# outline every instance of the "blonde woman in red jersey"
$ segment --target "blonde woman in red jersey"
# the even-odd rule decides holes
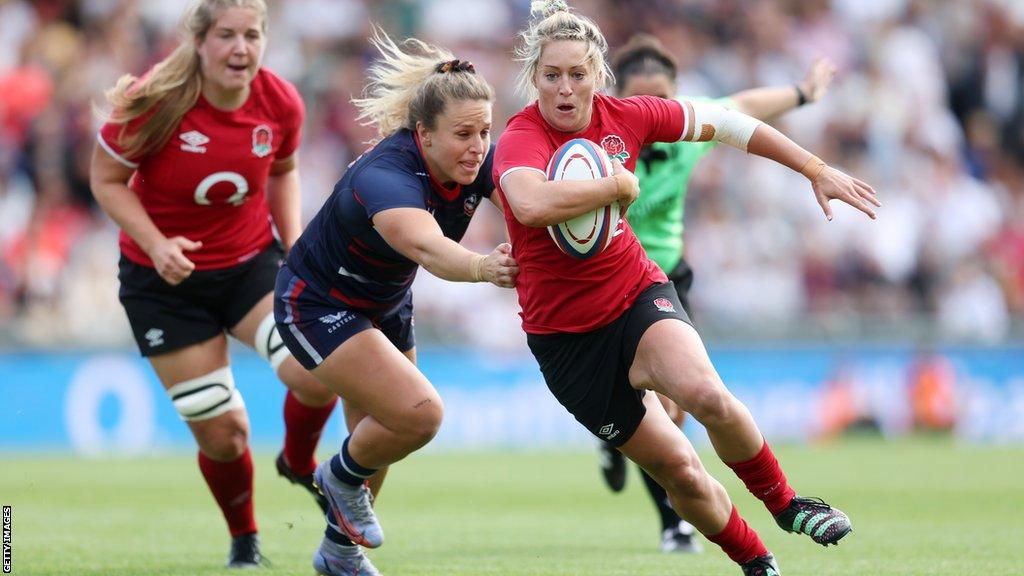
[[[272,221],[286,251],[300,235],[299,186],[296,157],[305,108],[294,86],[261,67],[267,28],[266,6],[263,0],[194,0],[184,16],[186,37],[176,50],[141,78],[126,76],[107,95],[114,112],[100,132],[91,167],[91,188],[102,209],[121,227],[120,296],[142,355],[148,358],[177,411],[190,428],[199,447],[198,465],[227,523],[232,539],[228,568],[256,567],[262,563],[253,506],[253,464],[248,444],[249,424],[242,397],[235,387],[229,365],[227,334],[259,351],[289,388],[285,403],[285,443],[276,463],[280,474],[312,491],[323,509],[327,506],[312,484],[315,446],[337,398],[291,357],[277,333],[272,314],[272,291],[283,252],[270,227]]]
[[[607,44],[593,21],[573,14],[564,0],[532,3],[532,12],[541,14],[522,34],[516,57],[523,63],[520,85],[538,101],[511,118],[495,149],[494,178],[506,207],[505,216],[520,273],[516,284],[528,341],[552,394],[593,434],[619,448],[665,488],[674,509],[740,566],[745,576],[779,575],[779,567],[756,533],[737,512],[723,486],[707,473],[688,440],[668,416],[651,389],[668,397],[704,425],[718,455],[764,503],[783,529],[806,534],[821,545],[835,544],[853,529],[847,515],[817,499],[797,497],[746,407],[728,391],[715,370],[665,274],[646,255],[624,218],[607,250],[589,259],[577,260],[563,254],[549,238],[545,227],[617,201],[626,209],[640,191],[631,171],[642,146],[653,142],[717,140],[776,161],[806,175],[826,217],[833,217],[828,201],[837,198],[874,218],[878,202],[871,187],[829,166],[770,127],[748,116],[706,103],[669,100],[648,96],[618,99],[597,93],[612,77],[605,59]],[[600,144],[616,162],[613,176],[591,181],[547,182],[544,169],[554,150],[572,138],[586,138]]]

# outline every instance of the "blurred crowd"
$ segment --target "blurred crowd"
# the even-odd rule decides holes
[[[785,116],[775,125],[822,158],[874,185],[884,205],[876,222],[839,207],[834,222],[826,222],[801,175],[721,146],[697,168],[687,203],[686,254],[697,273],[693,294],[698,325],[715,335],[747,337],[882,337],[894,333],[913,338],[989,343],[1019,336],[1024,304],[1024,1],[1007,0],[576,0],[569,3],[598,22],[614,49],[639,30],[656,34],[681,62],[679,94],[721,96],[754,86],[795,84],[817,57],[829,57],[840,69],[831,91],[822,101]],[[0,342],[33,345],[113,345],[131,342],[117,298],[117,230],[90,198],[88,171],[103,93],[123,73],[141,74],[175,45],[185,0],[0,0]],[[372,55],[366,39],[374,22],[396,37],[414,36],[449,47],[459,58],[471,59],[496,88],[495,133],[526,102],[512,87],[518,67],[509,54],[515,35],[528,17],[528,0],[269,0],[271,15],[266,65],[297,84],[309,108],[300,160],[305,217],[311,218],[347,164],[375,134],[357,123],[349,97],[359,93]],[[498,348],[522,344],[514,293],[484,286],[443,283],[422,272],[415,290],[420,341],[477,342]],[[486,252],[504,237],[500,217],[492,210],[480,210],[466,241]]]

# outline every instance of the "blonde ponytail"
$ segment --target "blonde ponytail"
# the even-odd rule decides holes
[[[376,28],[370,43],[380,52],[380,58],[368,71],[369,80],[361,98],[351,99],[360,111],[358,119],[367,125],[376,125],[378,132],[378,139],[382,139],[402,128],[415,129],[418,121],[428,129],[435,129],[437,116],[442,113],[448,101],[477,100],[494,101],[493,89],[483,78],[475,74],[475,70],[470,63],[456,60],[448,50],[411,38],[398,45],[382,29]]]

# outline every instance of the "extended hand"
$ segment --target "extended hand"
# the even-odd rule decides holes
[[[481,269],[483,279],[497,286],[505,288],[513,288],[519,271],[518,263],[511,257],[512,248],[509,243],[501,243],[484,259]]]
[[[809,104],[815,102],[822,98],[827,92],[830,85],[835,76],[837,69],[834,63],[830,60],[826,58],[820,58],[815,60],[804,79],[800,84],[800,88],[803,92]]]
[[[874,220],[876,216],[872,206],[881,207],[881,203],[877,198],[876,193],[871,186],[836,169],[826,165],[813,181],[812,186],[817,200],[828,220],[833,220],[833,214],[828,202],[833,199],[837,199],[863,212]]]

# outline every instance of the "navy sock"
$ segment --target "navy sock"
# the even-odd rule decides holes
[[[331,471],[338,480],[346,484],[353,486],[358,486],[364,483],[365,480],[374,474],[377,470],[364,467],[356,462],[348,451],[349,437],[343,443],[341,451],[331,459],[330,463]]]

